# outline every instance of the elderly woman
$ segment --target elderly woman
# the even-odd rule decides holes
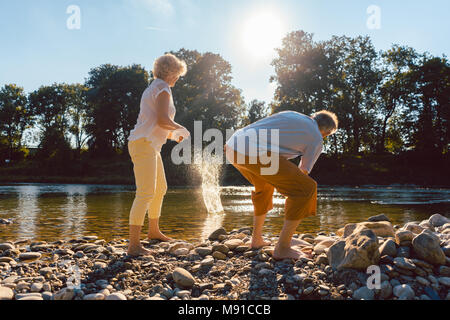
[[[146,213],[148,210],[149,225],[148,239],[157,239],[161,241],[170,241],[171,239],[163,234],[159,228],[159,221],[163,199],[167,190],[167,186],[163,164],[160,153],[162,146],[170,139],[180,142],[189,137],[189,132],[182,126],[174,121],[176,111],[173,100],[171,88],[175,85],[180,76],[184,76],[187,71],[186,63],[171,54],[166,54],[155,61],[153,71],[155,79],[143,93],[140,106],[140,111],[135,128],[130,132],[128,147],[133,164],[136,184],[136,195],[131,210],[129,219],[130,229],[130,237],[128,254],[132,256],[149,255],[150,251],[142,247],[140,240],[141,229],[144,223]]]

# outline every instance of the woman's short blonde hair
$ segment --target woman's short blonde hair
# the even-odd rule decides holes
[[[326,133],[333,134],[338,130],[338,119],[335,113],[329,111],[323,110],[313,114],[312,117],[318,124],[320,130]]]
[[[166,54],[160,57],[155,60],[153,67],[153,75],[157,78],[165,80],[173,76],[184,76],[187,72],[187,67],[186,63],[178,58],[172,54]]]

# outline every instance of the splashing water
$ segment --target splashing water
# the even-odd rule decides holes
[[[194,167],[198,172],[201,176],[202,180],[202,194],[204,203],[209,214],[210,213],[223,213],[224,211],[221,200],[220,195],[220,188],[219,184],[222,165],[223,159],[215,155],[203,155],[202,160],[195,162]],[[201,155],[201,151],[196,150],[196,156]],[[201,157],[196,157],[199,159]]]

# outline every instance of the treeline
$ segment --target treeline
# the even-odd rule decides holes
[[[272,63],[275,69],[275,75],[270,79],[278,85],[271,111],[295,110],[308,114],[324,108],[336,113],[340,121],[340,131],[329,139],[329,148],[334,154],[387,153],[397,154],[408,150],[423,154],[439,156],[448,153],[450,140],[450,65],[446,57],[434,57],[427,53],[420,54],[410,47],[394,45],[387,51],[377,52],[369,37],[357,37],[335,36],[326,41],[313,41],[313,35],[302,31],[289,33],[278,52],[278,56]]]
[[[255,100],[245,103],[241,90],[232,86],[232,66],[219,55],[182,49],[173,53],[188,64],[188,74],[178,81],[173,91],[177,111],[176,120],[192,131],[194,120],[203,120],[203,128],[238,128],[270,114],[284,110],[294,110],[307,114],[323,109],[331,110],[339,116],[340,130],[326,142],[330,158],[371,155],[397,155],[410,153],[417,157],[425,156],[442,161],[448,154],[450,139],[450,66],[446,57],[435,57],[427,53],[418,53],[413,48],[395,45],[386,51],[377,52],[369,37],[334,37],[326,41],[314,41],[313,35],[302,31],[296,31],[287,35],[272,64],[275,72],[270,80],[276,84],[276,92],[271,105]],[[106,64],[90,70],[84,84],[56,84],[41,87],[27,95],[22,88],[12,83],[0,88],[0,166],[4,166],[7,158],[13,164],[34,163],[39,170],[47,170],[47,174],[65,174],[71,167],[78,166],[74,173],[95,172],[90,165],[93,160],[103,161],[104,168],[113,157],[127,159],[127,138],[136,122],[142,93],[152,80],[152,74],[139,65],[121,66]],[[32,155],[23,143],[31,139],[40,145]],[[164,148],[163,156],[168,159],[170,150]],[[25,131],[33,136],[24,138]]]

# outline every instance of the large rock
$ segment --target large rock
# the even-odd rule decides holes
[[[182,287],[189,288],[193,286],[195,282],[195,280],[193,276],[186,270],[182,268],[177,268],[173,271],[172,275],[173,279],[177,285],[181,286]]]
[[[380,247],[379,246],[380,256],[383,256],[387,255],[393,257],[395,257],[397,253],[397,248],[396,244],[393,240],[389,239],[387,239]]]
[[[414,251],[419,258],[428,262],[435,265],[445,265],[446,261],[446,257],[443,251],[440,246],[440,242],[438,237],[434,235],[429,232],[424,231],[413,239],[412,244]]]
[[[428,221],[434,227],[439,227],[444,225],[445,224],[450,222],[450,219],[439,214],[435,214],[431,216]]]
[[[331,266],[336,266],[337,270],[348,268],[366,271],[367,267],[371,265],[377,265],[380,257],[378,239],[374,232],[363,225],[359,225],[349,237],[345,241],[345,245],[343,249],[343,253],[338,250],[342,248],[342,244],[339,244],[331,254],[332,255],[327,255]],[[330,248],[329,253],[336,244],[335,244]],[[340,262],[338,258],[342,258]]]
[[[4,287],[0,286],[0,300],[12,300],[14,296],[14,294],[13,290],[7,287]]]
[[[227,235],[227,234],[226,230],[222,227],[214,231],[209,235],[208,239],[212,241],[217,240],[218,240],[220,235]]]
[[[345,248],[345,240],[341,240],[336,242],[331,246],[327,252],[327,256],[329,261],[330,266],[334,269],[338,269],[339,264],[340,265],[344,258],[345,254],[344,248]]]
[[[353,223],[345,225],[344,228],[339,229],[336,234],[345,238],[351,235],[358,227],[362,226],[373,231],[376,236],[383,237],[395,237],[395,231],[393,227],[390,222],[386,221],[380,221],[378,222],[371,222]]]

